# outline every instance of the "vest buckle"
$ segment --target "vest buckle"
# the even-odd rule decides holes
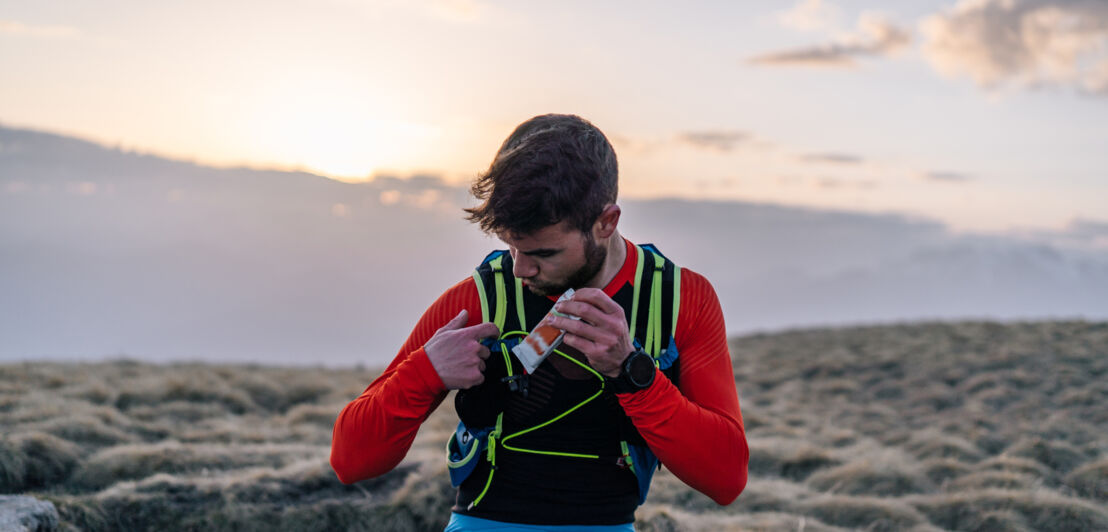
[[[529,379],[527,374],[516,375],[508,376],[501,378],[501,382],[506,382],[510,391],[520,393],[525,399],[528,395],[529,387]]]

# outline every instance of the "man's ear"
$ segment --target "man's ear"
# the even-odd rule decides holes
[[[621,213],[620,207],[614,203],[604,208],[594,225],[594,230],[595,236],[599,239],[605,239],[611,236],[616,230]]]

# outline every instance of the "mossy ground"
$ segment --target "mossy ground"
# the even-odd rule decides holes
[[[1087,530],[1108,528],[1108,324],[1079,322],[998,323],[964,322],[805,330],[741,337],[730,343],[751,453],[750,478],[745,493],[725,508],[685,486],[665,468],[656,476],[649,500],[637,513],[639,530]],[[333,419],[377,374],[371,370],[186,364],[158,365],[119,361],[97,364],[0,364],[0,493],[25,493],[54,501],[68,530],[442,530],[453,498],[441,453],[456,420],[449,400],[427,421],[402,466],[379,478],[346,486],[337,481],[327,462]]]

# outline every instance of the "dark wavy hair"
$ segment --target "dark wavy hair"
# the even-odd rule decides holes
[[[588,121],[574,115],[549,114],[534,117],[520,124],[502,144],[488,170],[476,178],[470,192],[483,203],[476,207],[465,209],[469,221],[478,223],[484,232],[525,235],[566,220],[575,229],[588,233],[606,205],[616,202],[618,190],[618,165],[615,152],[604,134]]]

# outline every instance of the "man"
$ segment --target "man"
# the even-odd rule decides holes
[[[455,284],[430,306],[385,372],[339,414],[334,430],[331,464],[344,484],[374,477],[392,470],[404,458],[420,426],[451,390],[459,390],[455,401],[465,426],[496,424],[488,445],[494,449],[461,484],[448,530],[543,530],[565,525],[587,525],[573,530],[633,530],[634,511],[645,495],[653,462],[630,459],[627,442],[640,442],[680,479],[722,505],[731,503],[745,487],[748,452],[719,302],[708,280],[687,269],[680,269],[679,302],[657,300],[657,307],[677,308],[670,353],[680,357],[668,368],[646,357],[631,333],[632,300],[638,302],[639,262],[655,256],[621,237],[617,229],[622,210],[616,205],[618,172],[615,153],[604,135],[590,123],[573,115],[542,115],[524,122],[504,141],[488,171],[471,188],[482,204],[468,210],[470,219],[508,245],[506,276],[521,280],[519,297],[501,298],[521,306],[516,326],[528,330],[541,321],[564,331],[562,353],[549,357],[531,374],[518,383],[522,370],[500,342],[512,334],[482,320],[490,305],[477,275]],[[573,297],[554,306],[555,299],[572,287]],[[661,279],[661,254],[654,258]],[[552,306],[563,316],[546,316]]]

